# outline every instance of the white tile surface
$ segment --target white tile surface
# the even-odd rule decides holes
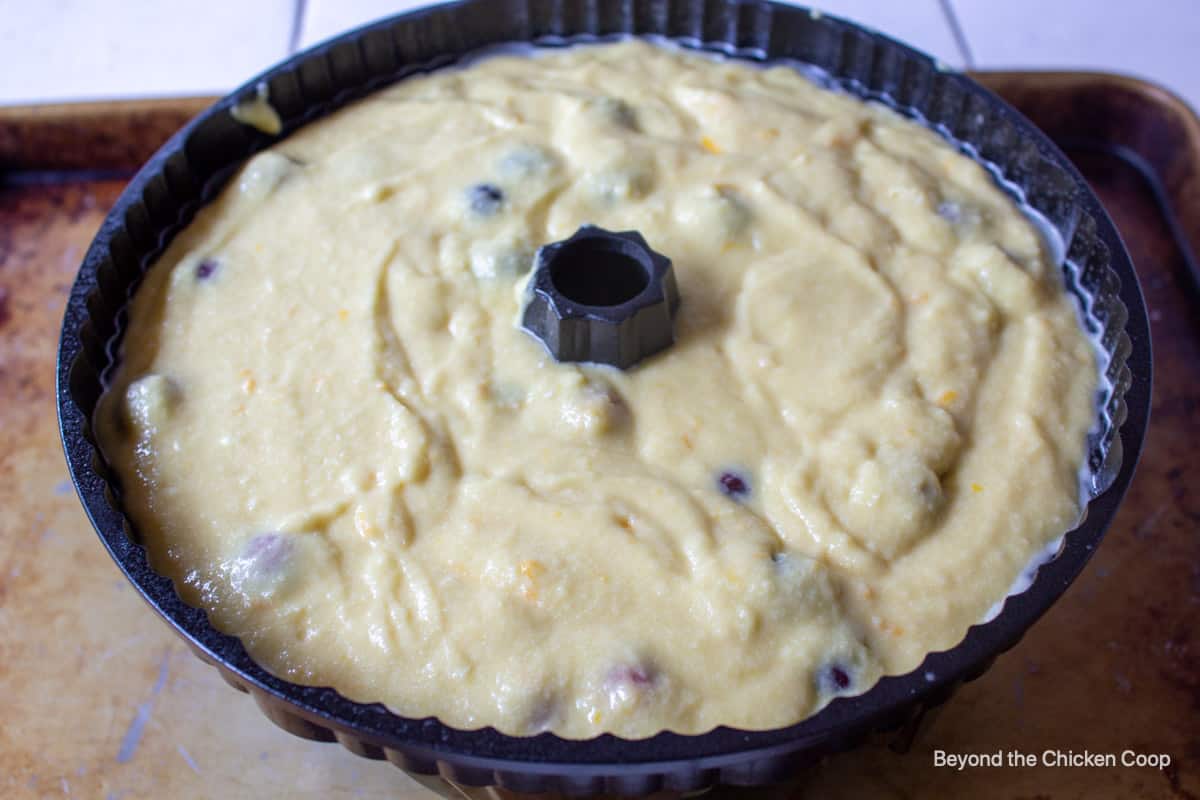
[[[912,44],[952,64],[959,65],[961,60],[937,0],[905,0],[901,3],[890,0],[821,0],[812,4],[825,11],[878,29]],[[324,40],[355,26],[426,4],[423,0],[307,0],[307,10],[303,25],[300,44],[305,47]]]
[[[287,55],[294,8],[293,0],[205,0],[201,3],[161,0],[0,0],[0,103],[182,94],[223,93]]]
[[[1122,72],[1154,80],[1182,95],[1195,108],[1200,108],[1200,69],[1196,56],[1200,33],[1200,3],[1195,0],[1146,0],[1107,2],[1100,0],[953,0],[954,7],[979,68],[1079,68]]]
[[[426,0],[306,0],[306,9],[301,31],[299,46],[305,48],[341,33],[351,28],[427,4]]]
[[[947,64],[962,68],[963,61],[953,38],[952,32],[937,0],[813,0],[812,5],[830,13],[874,29],[926,52]]]
[[[356,25],[415,7],[421,0],[117,0],[0,0],[0,104],[80,99],[224,92],[287,54],[296,8],[305,7],[298,44],[308,46]],[[951,65],[964,63],[940,4],[945,1],[954,8],[978,67],[989,68],[1079,68],[1121,71],[1157,80],[1200,107],[1200,73],[1195,55],[1200,36],[1200,0],[1143,0],[1108,3],[1103,0],[814,0],[825,11],[876,28],[927,51]]]

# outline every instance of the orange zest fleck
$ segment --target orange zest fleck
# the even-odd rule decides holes
[[[701,147],[708,152],[715,155],[721,153],[721,149],[715,142],[715,141],[708,136],[703,136],[700,140]]]
[[[938,405],[945,406],[954,403],[958,396],[957,392],[953,390],[946,390],[938,399]]]
[[[979,493],[983,491],[983,486],[978,483],[973,482],[970,485],[972,492]]]
[[[542,562],[535,560],[524,560],[520,562],[519,569],[520,573],[525,577],[531,580],[535,580],[540,575],[545,572],[546,568]]]
[[[905,632],[903,627],[889,622],[885,620],[875,619],[873,621],[877,629],[881,632],[894,637],[902,636]]]

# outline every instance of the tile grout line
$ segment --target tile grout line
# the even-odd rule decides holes
[[[954,0],[938,0],[942,15],[950,28],[952,36],[959,51],[960,56],[963,60],[965,68],[974,69],[976,65],[974,57],[961,24],[952,4]],[[299,0],[302,4],[305,0]]]
[[[303,28],[307,10],[307,0],[294,0],[292,23],[288,40],[288,56],[295,54],[299,48],[303,32]]]

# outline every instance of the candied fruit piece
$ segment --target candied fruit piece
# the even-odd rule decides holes
[[[290,549],[290,544],[280,533],[270,532],[272,533],[261,534],[251,539],[246,546],[242,558],[256,562],[258,567],[265,570],[275,570],[282,564]]]
[[[623,100],[619,98],[608,96],[600,96],[590,100],[586,105],[589,110],[594,112],[605,121],[618,127],[634,131],[640,130],[637,115],[633,107]]]
[[[507,153],[499,160],[497,167],[500,173],[507,178],[524,179],[549,173],[554,167],[556,162],[552,153],[540,147],[533,145],[520,145]]]
[[[735,471],[728,470],[722,472],[719,476],[717,482],[720,491],[727,496],[739,501],[749,496],[750,492],[750,485],[748,479],[743,475]]]
[[[850,668],[843,664],[835,662],[828,664],[821,669],[818,678],[822,691],[829,694],[842,694],[850,691],[854,683]]]
[[[480,216],[491,216],[498,212],[503,205],[505,200],[504,192],[497,186],[487,183],[480,183],[471,187],[468,192],[468,203],[472,212]]]
[[[533,704],[527,718],[526,727],[530,733],[535,734],[550,730],[560,723],[562,718],[561,701],[555,695],[544,695],[538,697]]]
[[[938,215],[947,221],[953,223],[960,223],[963,219],[963,210],[960,204],[952,201],[943,201],[938,205],[936,210]]]
[[[654,669],[642,664],[621,664],[610,670],[606,682],[611,686],[631,685],[636,686],[648,686],[654,684],[655,674]]]
[[[199,281],[203,281],[212,277],[218,271],[219,263],[215,259],[209,258],[205,258],[196,265],[194,272],[195,278]]]
[[[603,688],[608,697],[609,707],[614,709],[625,704],[635,703],[640,696],[654,689],[658,681],[659,675],[653,667],[640,661],[631,663],[619,663],[610,668],[604,679]]]
[[[240,553],[229,565],[230,582],[234,589],[248,596],[268,597],[274,594],[281,588],[288,578],[288,565],[293,555],[294,547],[291,538],[279,532],[269,532],[256,535],[247,542]]]

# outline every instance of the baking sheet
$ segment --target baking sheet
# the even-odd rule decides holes
[[[207,101],[189,99],[0,109],[0,710],[0,797],[170,798],[294,796],[419,798],[430,793],[389,764],[362,760],[337,747],[301,741],[274,728],[247,697],[230,689],[151,612],[110,561],[79,507],[66,473],[54,419],[53,360],[63,304],[83,251],[133,168]],[[877,746],[834,757],[794,784],[755,796],[882,797],[1200,797],[1200,638],[1200,505],[1199,471],[1191,452],[1200,438],[1200,316],[1184,245],[1200,222],[1200,134],[1188,134],[1187,116],[1155,87],[1109,76],[1009,73],[985,77],[1069,148],[1113,214],[1136,261],[1150,309],[1155,344],[1156,382],[1152,421],[1140,470],[1104,545],[1073,587],[1034,629],[983,678],[964,687],[903,756]],[[1171,768],[937,768],[935,750],[959,753],[1071,751],[1167,753]],[[742,796],[752,792],[720,788],[709,796]],[[1177,138],[1150,135],[1172,128]],[[1120,114],[1121,126],[1100,125]]]

